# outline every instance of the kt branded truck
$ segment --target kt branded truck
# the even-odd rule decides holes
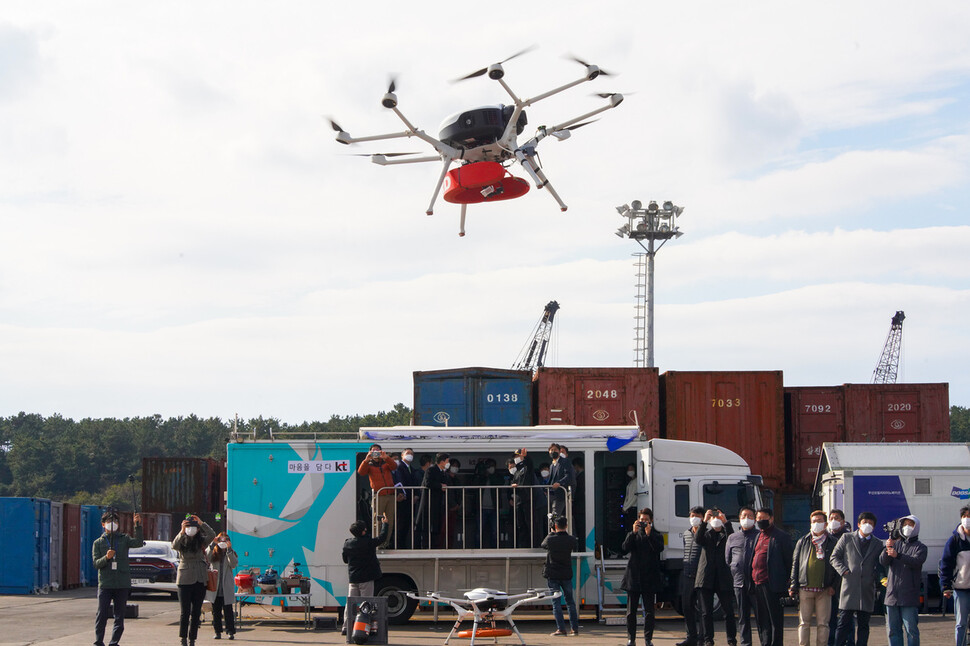
[[[228,445],[227,510],[228,529],[239,558],[239,570],[272,568],[285,573],[298,563],[310,577],[311,606],[333,610],[345,605],[349,575],[340,555],[351,523],[359,519],[372,523],[376,507],[368,479],[356,473],[370,446],[377,442],[387,454],[413,449],[415,469],[423,456],[447,453],[458,470],[437,500],[420,487],[394,486],[396,528],[379,557],[383,574],[374,593],[388,597],[389,621],[405,623],[418,607],[406,592],[440,591],[454,594],[481,586],[516,591],[546,587],[540,573],[545,554],[539,544],[548,531],[553,496],[564,495],[569,528],[579,539],[579,549],[574,555],[576,599],[582,605],[600,610],[626,603],[625,594],[617,589],[626,560],[619,552],[631,518],[623,513],[628,491],[636,491],[636,508],[650,507],[654,513],[654,529],[664,535],[668,594],[662,596],[674,604],[683,551],[682,537],[692,506],[717,507],[736,517],[740,505],[763,506],[761,480],[736,453],[716,445],[663,439],[642,440],[636,426],[440,427],[361,428],[355,437],[343,439],[285,436],[260,441],[236,435]],[[506,462],[520,446],[527,448],[537,474],[548,457],[550,443],[566,445],[570,462],[579,459],[585,468],[572,488],[555,492],[540,479],[528,487],[512,487]],[[442,505],[437,516],[422,511],[423,497]],[[524,516],[530,526],[524,531],[520,521]],[[626,476],[632,465],[634,483]],[[440,541],[430,541],[432,530]]]

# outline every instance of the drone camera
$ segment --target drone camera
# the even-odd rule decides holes
[[[396,107],[398,103],[396,95],[392,92],[388,92],[383,97],[381,102],[384,108],[392,109]]]

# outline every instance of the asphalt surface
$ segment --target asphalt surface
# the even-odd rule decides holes
[[[93,643],[93,624],[96,607],[96,591],[92,587],[38,596],[0,596],[0,646],[22,646],[38,644],[57,646],[80,646]],[[307,630],[303,628],[302,613],[281,613],[275,608],[247,606],[244,613],[245,623],[237,632],[234,644],[343,644],[347,640],[334,630]],[[167,595],[134,595],[130,602],[139,605],[139,618],[126,620],[126,628],[122,644],[148,646],[178,644],[179,605]],[[552,637],[549,633],[555,630],[555,623],[539,615],[522,612],[514,617],[526,643],[530,645],[559,644],[626,645],[625,626],[598,624],[593,616],[584,614],[579,638]],[[442,607],[437,625],[427,617],[413,622],[406,626],[390,628],[389,644],[396,646],[436,646],[443,643],[454,621],[454,613]],[[953,644],[953,616],[923,615],[919,618],[922,644],[941,646]],[[672,646],[684,637],[683,619],[670,611],[660,611],[654,638],[654,646]],[[870,646],[887,646],[887,640],[883,616],[873,616],[871,627]],[[797,645],[797,618],[792,608],[787,610],[785,644]],[[226,638],[216,643],[207,612],[196,644],[229,644]],[[722,624],[718,623],[716,643],[720,646],[726,644]],[[514,636],[497,639],[500,645],[514,645],[520,642]],[[469,640],[453,638],[450,643],[457,646],[467,644]],[[493,644],[492,639],[478,639],[475,644]],[[333,618],[333,614],[315,613],[316,616]]]

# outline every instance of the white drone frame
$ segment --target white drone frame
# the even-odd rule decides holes
[[[486,592],[495,592],[494,596],[479,599],[442,597],[438,592],[430,592],[425,595],[418,595],[414,593],[407,593],[408,597],[417,600],[425,600],[450,605],[458,614],[456,622],[444,642],[446,646],[463,621],[473,617],[473,625],[470,646],[474,646],[477,633],[482,622],[487,621],[494,625],[494,621],[506,621],[523,646],[525,641],[514,622],[511,615],[518,606],[544,600],[558,600],[563,593],[549,589],[540,590],[529,590],[524,593],[512,595],[496,590],[482,590]],[[504,609],[480,608],[478,604],[484,604],[491,600],[500,600],[508,602]]]
[[[583,77],[533,97],[519,98],[503,79],[505,73],[502,63],[492,64],[484,70],[490,79],[497,81],[514,101],[514,110],[499,141],[474,148],[462,150],[446,144],[414,126],[397,107],[398,102],[393,83],[382,99],[382,105],[396,114],[408,129],[401,132],[359,137],[354,137],[331,121],[333,128],[338,131],[336,141],[347,144],[416,137],[426,142],[437,151],[438,155],[404,159],[388,160],[386,154],[371,154],[371,162],[384,166],[441,161],[442,168],[426,213],[431,216],[450,165],[457,160],[474,161],[518,161],[533,180],[537,189],[547,188],[564,213],[568,208],[534,160],[538,143],[550,134],[560,140],[568,138],[573,128],[583,125],[583,121],[617,106],[625,99],[621,93],[609,93],[600,96],[607,99],[609,104],[550,127],[540,126],[533,137],[520,146],[517,141],[516,124],[524,108],[576,86],[595,79],[604,72],[597,66],[578,61],[586,67],[586,73]],[[459,236],[464,236],[467,204],[461,204]]]

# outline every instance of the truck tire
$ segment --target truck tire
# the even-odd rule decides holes
[[[418,601],[407,597],[406,593],[410,592],[417,593],[416,584],[408,577],[404,575],[387,575],[378,580],[375,590],[375,595],[386,597],[388,606],[388,623],[392,625],[406,624],[417,608]]]

